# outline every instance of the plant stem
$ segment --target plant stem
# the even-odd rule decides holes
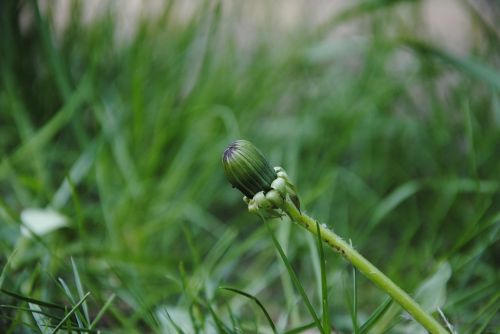
[[[319,223],[319,230],[320,236],[324,242],[343,255],[346,259],[369,279],[393,298],[397,302],[418,322],[432,334],[448,334],[448,331],[435,320],[432,316],[428,314],[405,292],[370,262],[339,236],[325,226]],[[314,219],[299,211],[293,203],[287,198],[282,208],[284,211],[292,220],[305,228],[315,235],[318,235],[317,223]]]

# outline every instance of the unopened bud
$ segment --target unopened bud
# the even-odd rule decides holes
[[[260,191],[268,192],[271,188],[271,183],[275,180],[277,176],[276,172],[272,169],[263,155],[251,142],[244,140],[238,140],[234,142],[224,151],[222,160],[226,177],[231,184],[245,195],[251,198]]]

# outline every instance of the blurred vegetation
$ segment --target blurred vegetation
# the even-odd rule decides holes
[[[420,1],[359,1],[320,25],[297,24],[295,28],[282,29],[270,20],[256,26],[244,43],[240,25],[250,4],[206,1],[182,20],[176,16],[178,3],[172,1],[159,13],[141,21],[132,35],[122,38],[113,11],[102,12],[89,23],[83,19],[82,1],[71,1],[69,24],[57,31],[52,22],[58,8],[41,11],[36,1],[0,1],[0,157],[0,288],[17,294],[0,293],[0,327],[7,333],[31,332],[41,322],[24,296],[62,306],[62,311],[43,304],[41,309],[60,318],[74,310],[65,326],[92,328],[89,323],[106,306],[95,330],[130,333],[187,331],[272,332],[262,311],[248,299],[218,287],[232,287],[258,297],[281,333],[312,321],[278,256],[265,226],[245,209],[240,196],[224,179],[220,161],[223,149],[234,139],[246,138],[257,144],[274,165],[282,165],[297,183],[304,209],[336,230],[405,289],[414,293],[421,287],[423,303],[437,304],[459,333],[500,332],[499,230],[500,226],[500,37],[473,7],[462,2],[475,30],[468,56],[455,54],[418,33]],[[276,221],[271,225],[314,306],[321,310],[320,270],[315,240],[296,226]],[[325,255],[332,327],[340,333],[351,332],[351,310],[345,296],[353,294],[352,269],[338,255],[328,250]],[[69,218],[67,227],[30,238],[20,232],[22,211],[31,208],[52,208]],[[383,302],[386,296],[357,274],[357,314],[360,323]],[[392,306],[371,332],[417,333],[413,323]],[[331,37],[345,23],[362,27],[350,38]],[[84,311],[74,307],[87,291]]]

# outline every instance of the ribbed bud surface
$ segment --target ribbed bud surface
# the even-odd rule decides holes
[[[234,142],[224,151],[222,160],[226,177],[231,184],[249,198],[251,198],[257,193],[261,191],[268,192],[271,188],[271,183],[275,180],[277,176],[276,172],[272,169],[263,155],[251,142],[244,140],[238,140]]]

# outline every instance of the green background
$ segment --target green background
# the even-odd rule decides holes
[[[42,305],[41,309],[61,320],[87,291],[85,306],[74,310],[83,323],[79,325],[74,315],[69,318],[74,326],[89,329],[84,312],[93,320],[104,305],[105,312],[93,329],[125,333],[193,331],[271,332],[265,316],[251,300],[218,287],[233,287],[258,297],[281,333],[312,321],[262,222],[248,213],[240,195],[225,179],[220,161],[224,148],[237,138],[252,140],[274,165],[284,167],[297,186],[304,210],[337,232],[412,295],[421,290],[419,300],[433,312],[439,306],[459,333],[497,332],[500,327],[499,233],[500,223],[500,32],[482,15],[485,11],[500,21],[497,3],[482,12],[465,1],[458,2],[473,28],[466,51],[453,50],[425,33],[420,1],[357,1],[316,25],[303,19],[286,28],[276,20],[284,5],[200,1],[185,18],[179,15],[180,2],[171,2],[149,17],[143,17],[130,34],[123,30],[132,22],[119,23],[114,9],[103,10],[90,22],[85,19],[83,2],[69,1],[68,25],[56,27],[59,6],[40,6],[34,1],[1,1],[0,51],[0,288],[19,295],[0,293],[0,328],[16,333],[42,330],[21,295],[67,307],[66,311]],[[359,273],[356,278],[357,305],[353,305],[353,269],[335,253],[325,249],[330,321],[339,333],[352,333],[351,315],[356,313],[360,326],[386,297]],[[314,238],[285,220],[270,222],[313,305],[321,313],[321,287],[318,250]],[[21,235],[21,213],[28,208],[53,208],[68,218],[68,226],[31,238]],[[370,333],[418,333],[419,328],[392,305]],[[354,25],[352,34],[334,34],[349,25]],[[250,9],[259,4],[262,16]]]

